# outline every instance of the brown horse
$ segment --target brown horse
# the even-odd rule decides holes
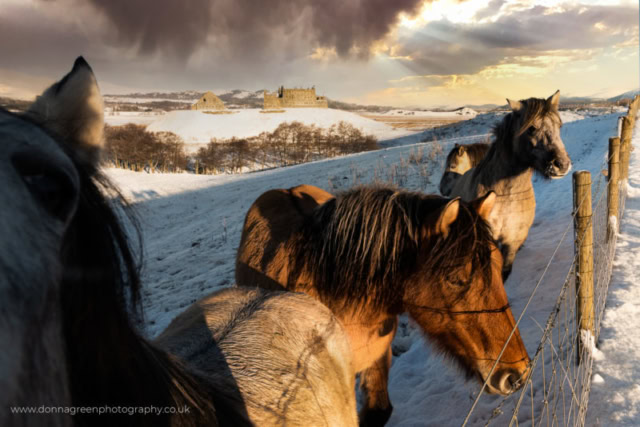
[[[286,190],[271,190],[260,196],[250,208],[245,220],[236,266],[237,284],[305,292],[326,304],[341,321],[349,336],[354,355],[355,370],[359,372],[365,400],[360,416],[360,425],[385,425],[392,411],[387,390],[388,373],[391,361],[391,343],[397,327],[397,316],[406,311],[419,324],[428,339],[458,362],[468,375],[483,381],[488,379],[488,391],[507,395],[513,391],[527,373],[529,359],[518,330],[507,344],[507,338],[515,325],[501,278],[502,260],[485,219],[490,215],[495,199],[493,192],[471,203],[383,187],[365,187],[353,189],[334,196],[310,185]],[[491,375],[490,369],[504,345],[507,349]]]
[[[459,178],[472,168],[478,165],[488,150],[490,145],[486,143],[476,143],[465,145],[461,145],[456,143],[454,147],[448,154],[446,159],[444,172],[440,182],[439,189],[440,193],[446,197],[450,196],[452,190]]]
[[[486,155],[477,167],[470,170],[458,180],[450,195],[469,201],[489,191],[495,191],[498,197],[496,205],[488,219],[492,229],[494,238],[498,241],[504,258],[503,279],[506,280],[510,273],[516,254],[526,239],[535,215],[535,197],[532,181],[534,171],[552,179],[564,177],[571,170],[571,161],[565,149],[560,133],[562,123],[558,113],[559,91],[547,99],[532,98],[520,101],[507,100],[512,110],[493,130],[495,139]]]
[[[304,294],[233,288],[209,295],[186,310],[154,342],[142,338],[133,325],[140,303],[140,278],[130,236],[124,231],[124,210],[117,193],[97,169],[103,142],[102,100],[91,68],[79,57],[70,73],[40,96],[27,113],[19,115],[0,109],[0,235],[0,422],[0,426],[201,426],[232,425],[357,425],[352,358],[349,340],[340,323],[324,305]],[[42,413],[19,412],[40,409]]]

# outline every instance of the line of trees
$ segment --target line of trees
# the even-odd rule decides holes
[[[293,165],[329,157],[377,149],[378,145],[375,137],[367,135],[349,123],[341,122],[326,129],[319,128],[314,125],[305,125],[299,122],[281,123],[273,132],[264,132],[257,136],[249,138],[235,138],[224,140],[213,139],[204,147],[190,155],[186,154],[184,141],[177,135],[169,132],[148,132],[143,125],[105,126],[106,147],[104,161],[116,167],[135,171],[162,172],[178,172],[190,170],[198,174],[237,173],[247,169],[253,170]]]
[[[176,134],[169,132],[160,132],[154,133],[147,131],[143,125],[129,124],[122,126],[105,126],[106,147],[104,160],[116,167],[138,171],[146,170],[150,172],[179,172],[187,170],[188,158],[185,152],[184,141]]]
[[[212,139],[206,147],[201,147],[194,157],[196,173],[211,174],[226,172],[236,173],[244,168],[261,169],[293,165],[335,156],[378,149],[377,139],[371,135],[367,135],[349,123],[341,122],[326,129],[294,121],[290,123],[282,123],[272,132],[264,132],[255,137],[225,140]]]

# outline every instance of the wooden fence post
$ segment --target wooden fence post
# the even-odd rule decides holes
[[[620,155],[620,179],[623,181],[628,178],[628,170],[629,160],[631,148],[631,139],[633,127],[632,122],[628,117],[623,117],[622,129],[620,138],[621,142]]]
[[[620,137],[609,138],[608,186],[608,191],[607,200],[608,212],[607,221],[608,225],[607,232],[607,240],[609,240],[616,234],[620,219],[619,210],[619,163]],[[615,223],[612,223],[612,217],[615,217]]]
[[[591,174],[587,171],[578,171],[573,174],[574,211],[575,249],[577,254],[576,275],[575,279],[576,293],[576,319],[578,330],[577,338],[578,342],[577,360],[580,364],[582,351],[589,342],[583,342],[582,331],[587,331],[594,337],[594,333],[593,276],[593,235],[591,193]]]

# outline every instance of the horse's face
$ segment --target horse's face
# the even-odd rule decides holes
[[[560,130],[562,123],[558,113],[559,91],[546,100],[547,113],[535,118],[522,132],[517,139],[518,148],[521,154],[531,166],[546,178],[556,179],[564,177],[571,170],[572,164],[563,143]],[[527,107],[526,102],[512,101],[508,100],[515,115],[521,122]]]
[[[473,165],[470,157],[464,146],[456,144],[454,148],[447,157],[445,168],[439,187],[440,193],[444,196],[449,196],[458,179],[474,166]]]
[[[74,214],[79,200],[79,177],[75,164],[52,135],[57,132],[56,126],[70,125],[76,131],[87,131],[82,118],[66,114],[79,105],[68,98],[65,87],[61,85],[39,97],[25,117],[0,110],[0,230],[0,337],[0,390],[0,405],[33,402],[63,403],[68,396],[64,380],[66,376],[65,368],[59,295],[62,272],[61,248],[64,236]],[[94,75],[74,69],[64,86],[78,85]],[[26,382],[30,378],[37,382],[33,384]],[[38,109],[44,110],[47,114],[37,113]],[[47,126],[50,120],[55,126]]]
[[[448,157],[448,160],[445,168],[445,172],[454,172],[462,175],[466,172],[473,167],[471,159],[465,147],[460,145],[456,144],[455,148],[451,151],[453,151],[452,155]]]
[[[485,253],[489,266],[485,270],[472,261],[472,256],[467,256],[469,260],[460,264],[453,264],[447,274],[429,280],[429,272],[422,272],[424,283],[418,286],[421,290],[418,295],[412,295],[414,302],[408,306],[410,314],[444,353],[453,357],[471,377],[475,377],[482,383],[488,379],[487,389],[490,393],[509,394],[517,389],[528,375],[529,358],[517,328],[507,344],[508,338],[516,324],[510,308],[502,279],[502,255],[490,237],[486,242],[476,242],[475,250]],[[455,229],[461,202],[455,200],[450,202],[441,217],[441,225],[450,222],[449,229]],[[488,216],[495,201],[495,192],[473,202],[481,217]],[[506,343],[506,348],[493,372],[490,371]],[[446,233],[447,227],[441,227],[441,232]]]

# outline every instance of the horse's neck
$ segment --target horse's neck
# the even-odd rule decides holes
[[[531,167],[523,164],[516,159],[509,156],[497,146],[491,149],[487,154],[487,158],[475,170],[476,177],[474,181],[479,183],[485,191],[491,190],[495,191],[498,195],[503,195],[514,194],[528,191],[532,188],[532,179],[533,171]]]

